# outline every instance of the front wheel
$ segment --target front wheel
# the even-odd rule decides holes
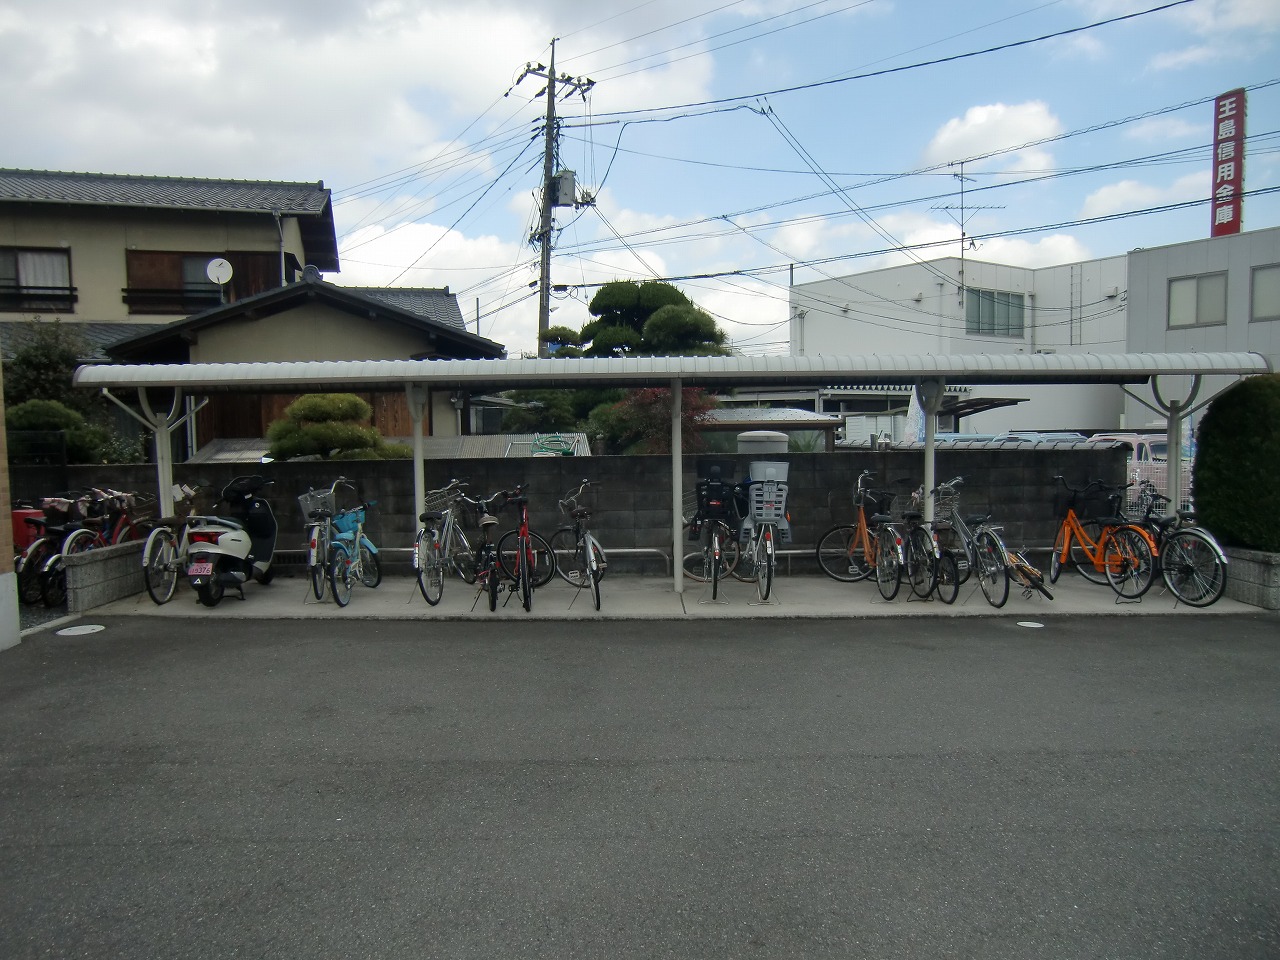
[[[996,538],[990,531],[984,530],[978,534],[974,541],[975,555],[974,562],[981,589],[988,603],[994,608],[999,609],[1006,603],[1009,591],[1009,573],[1005,560],[1004,552]]]
[[[531,588],[535,589],[545,586],[556,574],[556,557],[549,542],[538,533],[529,530],[530,547],[532,551],[531,580]],[[498,562],[502,575],[515,581],[518,569],[516,564],[519,530],[510,530],[503,534],[498,543]]]
[[[877,538],[876,573],[877,588],[885,601],[892,601],[899,592],[901,580],[901,559],[898,546],[898,538],[895,531],[887,527],[880,527]]]
[[[709,548],[703,547],[685,554],[682,560],[682,566],[685,577],[698,582],[706,582],[710,577],[711,566]],[[731,537],[722,541],[720,578],[722,579],[737,568],[740,555],[739,547],[735,538]],[[683,527],[682,540],[687,543],[691,524],[685,523]],[[704,528],[698,539],[704,539],[709,536]]]
[[[352,588],[351,565],[351,558],[344,544],[334,544],[328,571],[329,584],[336,604],[340,607],[345,607],[350,603]]]
[[[162,527],[154,529],[149,535],[143,552],[144,582],[148,594],[156,605],[163,605],[173,598],[177,582],[176,539],[174,534],[169,528]]]
[[[954,604],[958,596],[961,583],[960,573],[956,555],[951,550],[945,550],[937,561],[937,582],[935,588],[937,595],[942,602],[948,605]]]
[[[723,562],[721,533],[719,529],[713,528],[710,537],[710,565],[711,595],[713,600],[718,599],[718,589],[720,580],[726,575]]]
[[[33,605],[41,600],[41,572],[52,554],[52,545],[48,538],[40,538],[28,546],[21,559],[21,566],[17,579],[19,601],[24,604]]]
[[[382,577],[379,554],[374,551],[369,543],[362,539],[358,546],[361,574],[360,580],[364,586],[370,588],[375,588],[381,583]]]
[[[1188,529],[1176,532],[1163,544],[1159,558],[1164,582],[1179,601],[1195,607],[1206,607],[1216,602],[1225,592],[1227,570],[1218,551],[1208,537],[1198,530]]]
[[[1103,553],[1106,575],[1113,589],[1123,599],[1136,600],[1145,594],[1153,582],[1155,561],[1147,539],[1135,527],[1121,527],[1111,532],[1107,539]]]
[[[842,524],[828,530],[819,539],[816,551],[817,561],[821,570],[829,577],[840,582],[857,582],[865,579],[872,573],[874,566],[864,547],[860,527],[853,524]]]
[[[1063,566],[1063,555],[1070,532],[1064,523],[1059,528],[1055,541],[1049,567],[1049,581],[1056,584],[1060,576]]]
[[[911,528],[909,536],[907,559],[907,570],[913,594],[923,599],[929,597],[936,585],[938,575],[934,541],[928,529],[922,525]]]
[[[429,605],[436,606],[442,598],[444,578],[444,555],[435,531],[431,529],[425,529],[419,533],[415,547],[416,571],[417,584],[422,595]]]
[[[1073,538],[1070,554],[1072,562],[1083,577],[1091,582],[1101,585],[1107,584],[1110,578],[1106,562],[1104,546],[1102,542],[1103,534],[1102,525],[1096,520],[1082,521],[1082,527],[1089,543],[1093,544],[1094,556],[1100,557],[1102,561],[1101,568],[1091,557],[1085,545]]]

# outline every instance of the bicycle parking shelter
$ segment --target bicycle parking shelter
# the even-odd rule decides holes
[[[232,363],[85,365],[77,369],[73,382],[76,387],[100,390],[145,425],[155,438],[160,506],[165,515],[173,513],[170,434],[192,414],[183,412],[184,398],[218,392],[311,392],[405,390],[413,428],[415,503],[422,504],[425,492],[423,427],[432,391],[480,393],[516,389],[665,387],[671,390],[672,510],[672,556],[681,556],[682,491],[682,388],[703,387],[721,392],[740,387],[816,388],[911,382],[925,413],[924,488],[934,488],[935,416],[947,385],[1112,384],[1168,419],[1168,450],[1180,450],[1184,419],[1212,399],[1199,396],[1204,377],[1236,378],[1273,372],[1268,358],[1252,351],[1201,353],[922,355],[885,354],[840,356],[567,358],[549,359],[289,361]],[[1160,380],[1175,377],[1191,378],[1185,396],[1166,400]],[[1180,458],[1171,458],[1167,493],[1176,504],[1181,487]],[[149,388],[173,390],[169,410],[156,409],[148,395]],[[136,389],[140,414],[111,393],[111,389]],[[1155,404],[1133,394],[1129,387],[1150,383]],[[675,564],[674,590],[683,593],[683,570]]]

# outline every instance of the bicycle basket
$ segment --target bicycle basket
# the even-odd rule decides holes
[[[954,516],[959,503],[959,496],[958,492],[944,493],[940,491],[935,499],[934,508],[934,520],[938,522],[949,522]]]
[[[333,525],[339,533],[353,533],[360,524],[364,523],[366,512],[362,506],[343,511],[333,517]]]
[[[889,491],[869,490],[865,494],[864,511],[868,519],[877,515],[890,515],[896,498],[894,493]]]
[[[424,497],[424,512],[431,513],[443,513],[451,507],[454,497],[454,492],[434,491],[429,491]]]
[[[1084,521],[1105,517],[1115,516],[1116,508],[1113,504],[1114,492],[1094,489],[1081,493],[1065,490],[1061,490],[1055,494],[1054,503],[1055,517],[1060,519],[1065,517],[1069,509],[1074,509],[1078,517]]]
[[[304,518],[308,518],[313,511],[324,510],[332,514],[335,510],[335,497],[332,490],[313,490],[301,495],[297,498]]]

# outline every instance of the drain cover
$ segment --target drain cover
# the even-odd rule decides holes
[[[1033,621],[1019,621],[1017,625],[1028,628],[1042,628],[1045,624]]]
[[[67,627],[60,630],[56,631],[56,635],[63,636],[74,636],[85,635],[99,632],[105,629],[104,625],[86,624]]]

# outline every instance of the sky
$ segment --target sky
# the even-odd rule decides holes
[[[537,353],[539,252],[530,239],[538,231],[545,142],[545,76],[554,49],[558,88],[555,168],[574,171],[579,205],[555,209],[551,325],[579,329],[598,285],[615,280],[669,280],[715,317],[735,350],[747,355],[787,354],[788,285],[959,253],[963,228],[968,257],[1028,267],[1067,263],[1208,237],[1213,97],[1238,87],[1248,90],[1245,230],[1280,225],[1280,0],[989,0],[967,4],[922,0],[547,0],[539,4],[500,0],[207,0],[203,3],[65,0],[0,0],[0,166],[8,168],[323,183],[332,190],[342,271],[326,278],[350,286],[449,287],[472,331],[506,345],[510,356]]]

